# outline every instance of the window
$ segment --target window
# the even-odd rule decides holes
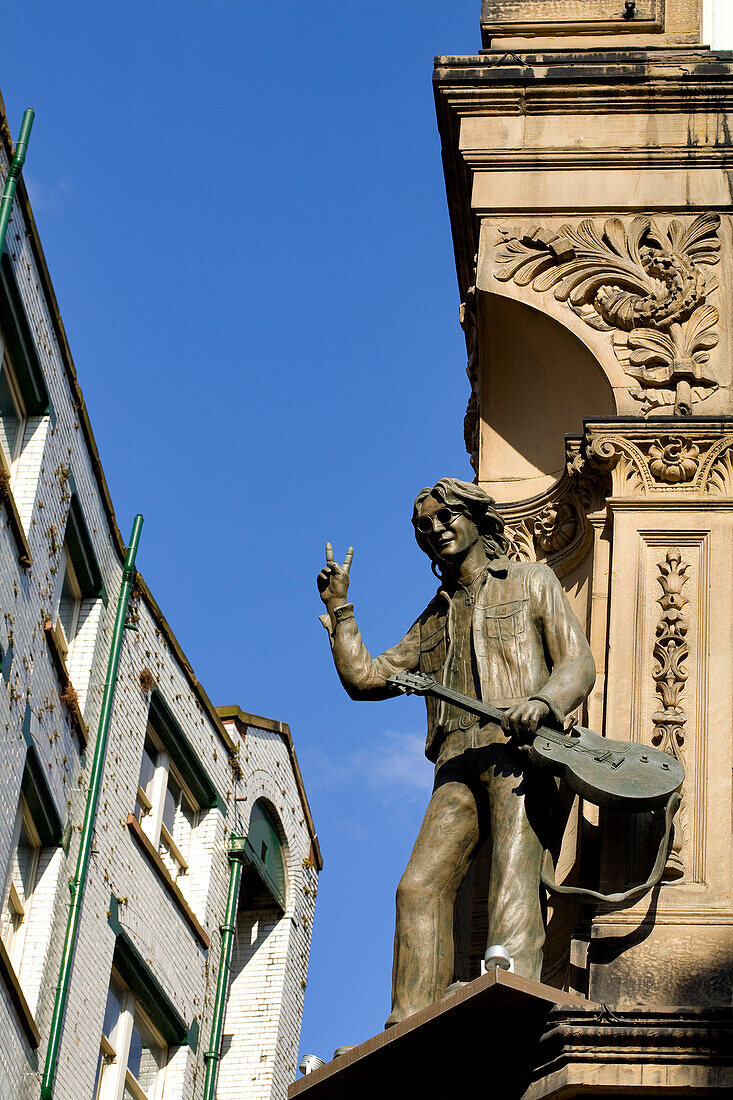
[[[139,834],[144,834],[162,860],[162,867],[184,894],[193,893],[201,886],[201,875],[206,873],[203,864],[194,867],[197,831],[208,810],[216,805],[224,813],[224,804],[203,767],[200,757],[191,745],[159,692],[154,691],[151,700],[138,783],[134,815],[130,815],[128,824],[133,821]]]
[[[2,967],[11,969],[30,1013],[35,1010],[43,981],[44,961],[53,929],[52,914],[62,862],[61,842],[62,825],[47,778],[47,767],[38,756],[32,733],[33,712],[27,704],[22,731],[27,750],[22,782],[15,815],[9,815],[13,823],[12,841],[4,876],[0,880],[0,938],[2,942]]]
[[[26,419],[25,409],[21,394],[7,350],[3,348],[0,369],[0,455],[4,465],[12,480],[16,469],[22,446]],[[0,345],[5,343],[0,333]]]
[[[276,819],[262,800],[257,800],[252,808],[248,833],[245,843],[245,850],[249,859],[251,875],[256,876],[269,895],[281,909],[285,910],[286,883],[285,860]]]
[[[198,822],[199,809],[171,758],[150,722],[144,748],[136,802],[135,813],[144,831],[159,852],[172,877],[187,875],[194,831]]]
[[[70,651],[76,638],[82,600],[81,590],[68,549],[64,546],[62,554],[62,559],[57,578],[57,591],[59,595],[56,615],[57,643],[63,655],[68,662],[70,658]]]
[[[91,543],[76,495],[71,498],[64,542],[59,554],[56,576],[52,619],[48,625],[58,655],[57,659],[73,679],[76,690],[85,688],[92,661],[100,612],[101,576],[94,557]]]
[[[158,1100],[162,1096],[164,1073],[168,1050],[166,1044],[133,992],[117,972],[113,971],[107,998],[94,1096],[96,1100]]]
[[[41,841],[28,808],[25,798],[21,795],[16,816],[11,853],[10,873],[7,880],[2,915],[2,939],[16,973],[20,972],[26,933],[37,876],[41,849]]]
[[[45,443],[47,427],[53,414],[35,344],[17,285],[10,256],[5,252],[0,259],[0,468],[11,491],[5,494],[6,507],[12,512],[20,530],[13,532],[22,545],[30,522]],[[23,556],[27,556],[27,543],[20,546]]]

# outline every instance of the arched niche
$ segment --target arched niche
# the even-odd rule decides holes
[[[245,846],[247,865],[239,902],[250,908],[255,898],[259,904],[272,902],[284,913],[287,902],[287,856],[284,832],[275,808],[261,797],[253,804]]]
[[[480,438],[479,483],[500,502],[520,501],[546,491],[562,475],[565,458],[564,436],[582,433],[583,418],[613,415],[617,412],[611,383],[591,351],[574,333],[540,310],[506,297],[483,292],[479,296],[479,341],[481,434]]]

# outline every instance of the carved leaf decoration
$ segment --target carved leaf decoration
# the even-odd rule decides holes
[[[633,398],[641,403],[640,413],[646,415],[654,410],[675,406],[675,389],[661,388],[647,389],[640,387],[638,388],[630,388],[629,393]],[[694,404],[701,403],[714,394],[719,387],[717,383],[707,382],[703,385],[692,386],[691,390]],[[627,372],[635,377],[641,368],[632,369],[626,368]]]
[[[669,225],[667,233],[671,251],[686,255],[697,263],[714,264],[718,263],[721,246],[717,234],[720,224],[720,216],[716,213],[705,213],[697,217],[687,228],[682,221],[675,219]]]
[[[536,555],[532,533],[526,521],[522,520],[514,527],[505,526],[504,533],[507,540],[507,557],[513,561],[536,561]]]
[[[721,248],[718,236],[720,215],[705,212],[688,224],[675,218],[662,233],[646,215],[638,215],[629,222],[609,217],[601,230],[594,220],[586,217],[575,227],[564,223],[557,232],[535,227],[520,235],[506,234],[496,251],[496,277],[500,282],[512,279],[521,286],[531,285],[539,294],[552,291],[557,301],[566,303],[587,324],[600,331],[614,330],[614,351],[629,373],[644,386],[673,389],[680,380],[696,383],[695,398],[704,399],[703,387],[718,387],[714,377],[699,368],[709,360],[709,351],[720,342],[715,328],[720,315],[706,300],[718,284],[716,279],[707,279],[698,265],[717,265]],[[643,391],[631,390],[633,395],[653,406],[661,403],[658,396],[647,398]]]
[[[524,239],[509,239],[501,247],[501,267],[496,276],[501,281],[512,280],[522,287],[528,285],[546,269],[554,265],[554,258],[551,252],[542,252],[538,254]]]
[[[706,363],[709,359],[707,351],[718,345],[719,335],[714,330],[719,320],[718,310],[712,305],[707,304],[699,307],[682,326],[682,338],[680,343],[683,353],[680,358],[691,358],[698,363]]]
[[[668,333],[648,328],[635,329],[627,336],[627,345],[630,350],[628,373],[649,385],[669,385],[675,371],[698,384],[714,385],[715,379],[700,368],[710,360],[709,351],[719,343],[719,335],[716,329],[719,319],[718,309],[707,304],[699,307],[685,323],[672,325]]]
[[[645,216],[637,216],[632,220],[627,232],[622,221],[618,218],[610,219],[605,223],[604,231],[609,243],[618,256],[630,259],[637,269],[644,270],[640,249],[643,237],[651,231],[651,220]]]
[[[654,283],[647,276],[643,268],[627,257],[614,255],[601,241],[593,224],[589,219],[581,223],[577,236],[579,258],[547,271],[536,280],[534,287],[537,291],[542,292],[556,286],[554,294],[557,301],[567,301],[574,307],[590,302],[600,288],[611,282],[642,296],[654,291]]]
[[[637,329],[630,336],[628,342],[629,347],[633,349],[629,357],[629,362],[636,366],[650,366],[654,365],[665,366],[674,358],[675,348],[673,339],[668,334],[651,329]]]
[[[716,495],[733,495],[733,456],[729,446],[715,461],[710,471],[707,485],[708,491]]]

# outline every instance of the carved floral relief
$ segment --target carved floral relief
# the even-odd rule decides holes
[[[654,664],[652,671],[660,708],[652,715],[653,726],[652,743],[685,764],[685,725],[688,718],[681,705],[681,699],[688,676],[686,665],[689,656],[688,627],[684,610],[689,601],[683,590],[689,579],[689,563],[683,562],[680,550],[676,547],[667,550],[664,561],[658,564],[658,581],[663,592],[657,600],[661,607],[661,615],[657,625],[653,652]],[[683,801],[675,826],[675,836],[665,875],[668,880],[682,877],[685,871],[683,859],[685,808],[683,791]]]
[[[694,477],[699,465],[699,449],[691,440],[676,436],[670,436],[653,441],[649,448],[649,469],[655,480],[672,484],[690,481]]]
[[[534,522],[534,538],[537,545],[544,553],[549,554],[562,550],[572,542],[578,526],[578,517],[573,507],[566,500],[547,504],[536,518]]]
[[[630,220],[608,219],[600,229],[593,219],[584,219],[576,228],[566,223],[557,232],[537,227],[513,233],[505,231],[495,253],[495,278],[534,288],[538,293],[553,292],[556,300],[564,302],[590,327],[613,334],[614,352],[628,375],[640,384],[629,392],[642,404],[644,412],[674,402],[677,414],[690,414],[694,402],[702,401],[719,386],[709,362],[710,352],[719,342],[718,311],[708,300],[719,284],[706,270],[719,262],[719,215],[707,212],[688,224],[673,218],[665,231],[644,214]]]

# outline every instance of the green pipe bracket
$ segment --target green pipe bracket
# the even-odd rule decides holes
[[[26,155],[30,135],[35,115],[33,108],[27,108],[24,113],[20,134],[11,162],[9,166],[0,203],[0,255],[4,248],[4,246],[18,180],[22,170]]]

